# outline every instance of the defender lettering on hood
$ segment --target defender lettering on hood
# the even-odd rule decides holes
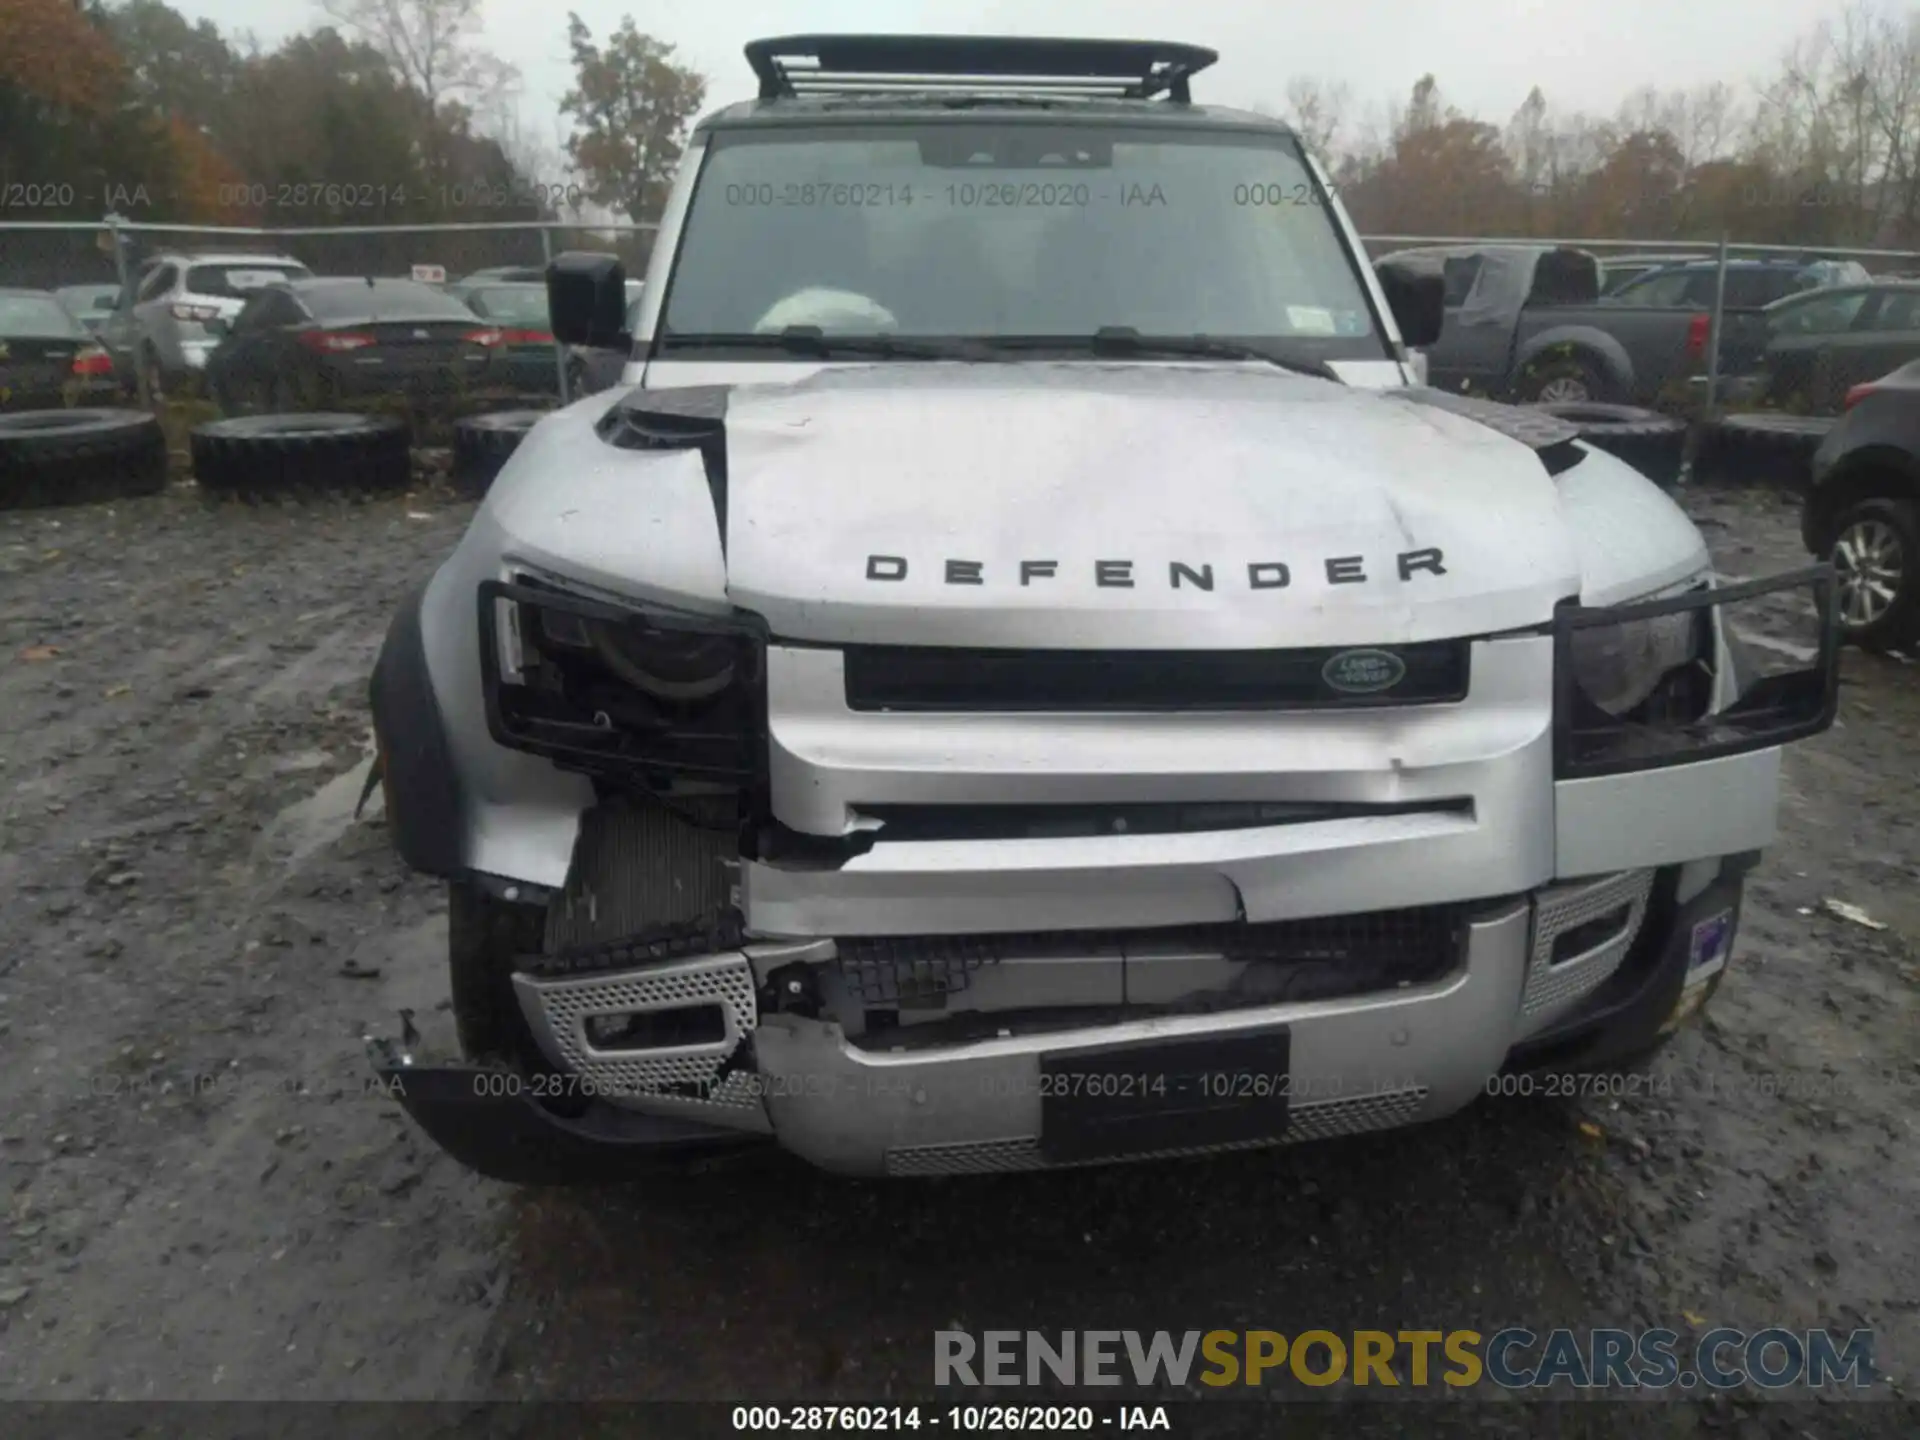
[[[945,585],[986,585],[1016,570],[1015,561],[994,567],[990,581],[987,562],[947,557],[941,566]],[[1419,573],[1446,575],[1442,549],[1435,546],[1395,553],[1392,564],[1402,582]],[[1176,560],[1168,563],[1167,586],[1175,591],[1186,586],[1209,592],[1216,590],[1216,571],[1212,563],[1190,563]],[[1249,562],[1245,567],[1246,590],[1280,590],[1291,586],[1293,569],[1286,561]],[[1321,562],[1329,585],[1366,584],[1372,579],[1365,554],[1327,557]],[[1102,559],[1092,562],[1092,579],[1096,588],[1135,588],[1135,561],[1128,559]],[[906,556],[869,554],[864,577],[869,581],[888,582],[906,581],[911,563]],[[1018,585],[1058,578],[1059,562],[1049,559],[1024,559],[1017,562]],[[1238,580],[1238,567],[1230,567],[1226,573]]]

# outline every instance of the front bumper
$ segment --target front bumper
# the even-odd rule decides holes
[[[1109,1046],[1192,1039],[1228,1046],[1236,1037],[1285,1028],[1287,1107],[1274,1131],[1231,1143],[1142,1145],[1093,1161],[1171,1157],[1375,1131],[1442,1117],[1463,1108],[1516,1056],[1541,1064],[1592,1046],[1597,1035],[1657,1030],[1680,1005],[1690,964],[1699,971],[1701,927],[1710,921],[1719,962],[1730,945],[1742,880],[1732,871],[1690,881],[1687,902],[1674,902],[1679,870],[1637,871],[1474,907],[1464,920],[1457,964],[1434,982],[1341,999],[1258,1005],[1204,1014],[1165,1015],[912,1048],[878,1048],[828,1022],[763,1008],[768,974],[803,957],[818,964],[831,946],[763,945],[619,971],[560,979],[516,978],[524,1012],[579,1113],[566,1117],[538,1100],[527,1083],[469,1067],[431,1068],[388,1047],[375,1047],[376,1068],[416,1121],[464,1164],[493,1177],[527,1184],[622,1178],[666,1158],[676,1161],[772,1142],[826,1169],[860,1175],[919,1175],[1046,1168],[1089,1162],[1050,1154],[1044,1113],[1045,1074]],[[725,1033],[706,1044],[640,1055],[597,1050],[588,1038],[590,1017],[710,1002],[726,1010]],[[713,1082],[697,1100],[665,1093],[699,1076]]]
[[[1774,831],[1781,743],[1825,723],[1811,708],[1782,709],[1766,729],[1721,728],[1667,754],[1577,749],[1553,651],[1579,628],[1750,597],[1738,586],[1592,616],[1564,613],[1554,632],[1474,641],[1471,691],[1462,703],[1341,713],[891,713],[853,706],[839,653],[790,645],[767,650],[770,827],[744,848],[737,825],[705,823],[674,805],[618,803],[544,760],[453,727],[448,755],[408,757],[394,737],[442,733],[428,702],[409,721],[392,679],[418,668],[418,694],[492,692],[478,662],[492,643],[443,650],[445,674],[407,664],[390,637],[373,699],[390,784],[402,853],[431,850],[432,872],[542,890],[547,944],[511,980],[535,1059],[584,1110],[691,1123],[669,1142],[767,1139],[827,1169],[867,1175],[1010,1169],[1270,1144],[1429,1120],[1462,1108],[1515,1054],[1576,1041],[1602,998],[1686,946],[1675,915],[1717,883],[1734,898],[1707,926],[1716,949],[1730,938],[1739,885],[1720,858],[1762,849]],[[1109,1050],[1231,1056],[1272,1036],[1270,1073],[1289,1103],[1226,1141],[1212,1105],[1190,1144],[1172,1122],[1109,1151],[1065,1156],[1047,1078]],[[1379,969],[1366,945],[1337,943],[1317,955],[1337,984],[1296,986],[1303,928],[1329,924],[1351,941],[1438,909],[1450,928],[1415,945],[1427,963]],[[1734,670],[1716,656],[1721,715],[1737,710]],[[897,984],[876,996],[852,970],[877,963]],[[513,1133],[541,1124],[510,1089]],[[465,837],[454,850],[415,844],[426,831]],[[1009,819],[1020,806],[1050,809],[1044,825]],[[1818,669],[1831,718],[1832,645]],[[848,845],[853,828],[875,817],[880,831]],[[409,1105],[431,1130],[440,1107]]]

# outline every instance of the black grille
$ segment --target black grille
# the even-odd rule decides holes
[[[1405,670],[1398,682],[1375,693],[1347,693],[1333,687],[1324,676],[1328,663],[1348,649],[1235,651],[1110,651],[1006,650],[855,646],[844,651],[846,702],[855,711],[1166,711],[1360,708],[1455,702],[1466,697],[1469,679],[1469,642],[1451,640],[1380,648],[1399,659]]]
[[[1402,802],[1282,801],[1234,801],[1083,805],[1067,803],[1024,805],[861,805],[860,814],[883,823],[880,839],[888,841],[986,840],[1212,832],[1346,819],[1421,814],[1445,814],[1471,818],[1474,812],[1471,797]]]
[[[852,937],[837,940],[840,971],[850,990],[871,1005],[891,1005],[963,991],[972,971],[1010,957],[1034,958],[1103,955],[1145,957],[1186,952],[1220,956],[1286,971],[1285,982],[1248,996],[1249,1003],[1327,998],[1364,993],[1436,979],[1451,971],[1459,954],[1467,911],[1457,904],[1257,924],[1229,923],[1143,930],[1012,933],[942,936]]]

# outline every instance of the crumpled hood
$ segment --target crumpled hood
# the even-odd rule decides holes
[[[741,386],[727,405],[726,587],[732,603],[764,615],[777,636],[810,641],[1075,648],[1249,648],[1366,645],[1480,634],[1542,622],[1580,585],[1581,568],[1553,481],[1527,446],[1447,412],[1280,371],[1193,366],[1025,365],[1017,367],[922,365],[827,372],[793,386]]]

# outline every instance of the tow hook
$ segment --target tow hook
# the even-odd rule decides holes
[[[819,1019],[823,1004],[814,967],[805,963],[793,963],[778,968],[770,972],[760,990],[759,1003],[761,1014],[794,1014],[810,1019]]]

